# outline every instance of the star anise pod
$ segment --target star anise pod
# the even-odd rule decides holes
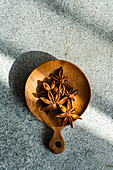
[[[40,96],[47,96],[46,90],[47,91],[52,91],[53,93],[57,93],[58,92],[58,88],[56,87],[55,86],[55,81],[53,81],[50,87],[49,84],[44,82],[43,85],[46,91],[42,91],[38,93]]]
[[[36,93],[40,96],[47,96],[47,92],[46,91],[43,91]]]
[[[48,113],[48,115],[52,115],[53,114],[55,109],[57,109],[58,105],[65,103],[65,102],[67,99],[67,97],[64,97],[64,98],[60,100],[60,94],[59,90],[55,97],[53,95],[51,91],[48,91],[48,98],[50,99],[43,98],[45,97],[40,97],[41,100],[48,105],[47,107],[43,107],[42,110],[46,111],[50,111]]]
[[[68,77],[64,76],[63,70],[62,66],[59,72],[59,76],[55,75],[56,74],[51,74],[51,76],[55,81],[56,79],[56,84],[59,84],[59,90],[63,96],[66,88],[64,87],[69,85],[66,83]]]
[[[73,89],[72,87],[70,90],[65,89],[67,90],[65,90],[65,95],[71,100],[72,106],[73,108],[73,102],[75,99],[75,97],[78,93],[78,89],[74,90]]]
[[[48,86],[50,85],[44,82],[43,84],[44,88],[48,91],[52,91],[54,94],[54,92],[57,93],[58,92],[58,88],[56,87],[55,86],[55,81],[53,81],[50,88],[50,86]]]
[[[70,100],[68,99],[67,105],[67,109],[65,106],[61,105],[60,106],[61,109],[63,113],[56,116],[61,118],[65,117],[64,118],[62,125],[63,127],[69,120],[69,123],[73,129],[73,119],[83,119],[81,118],[77,115],[75,114],[75,110],[76,109],[72,108]]]

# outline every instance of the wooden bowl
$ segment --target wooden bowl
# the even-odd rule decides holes
[[[88,80],[83,72],[75,65],[67,61],[61,60],[53,60],[44,63],[37,67],[30,75],[27,80],[25,87],[25,96],[27,104],[31,112],[41,121],[45,123],[50,127],[53,129],[54,133],[51,139],[49,144],[49,148],[53,153],[57,154],[63,152],[65,148],[66,147],[65,142],[61,134],[61,130],[68,125],[62,126],[60,118],[56,118],[56,116],[48,116],[42,109],[41,111],[42,106],[42,102],[37,98],[35,94],[37,93],[37,89],[40,83],[45,81],[45,79],[50,80],[50,73],[54,73],[53,72],[61,67],[63,67],[64,73],[67,77],[68,75],[68,84],[75,89],[79,89],[79,92],[77,96],[76,95],[76,100],[74,101],[74,105],[79,116],[80,116],[83,114],[87,107],[90,101],[91,91],[90,86]]]

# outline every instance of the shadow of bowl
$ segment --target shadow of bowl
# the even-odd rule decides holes
[[[25,84],[28,77],[33,70],[41,64],[45,62],[53,60],[57,60],[57,58],[56,58],[50,54],[40,51],[32,51],[24,53],[16,59],[10,70],[9,75],[9,85],[12,91],[15,96],[19,101],[20,102],[26,105],[24,92],[25,90]]]

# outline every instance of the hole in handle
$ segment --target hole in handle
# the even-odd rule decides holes
[[[63,152],[64,151],[66,146],[65,143],[65,142],[61,134],[61,128],[54,128],[54,132],[49,144],[49,148],[51,151],[52,152],[55,154],[59,154]]]
[[[55,144],[56,147],[60,148],[61,146],[62,145],[60,141],[56,141]]]

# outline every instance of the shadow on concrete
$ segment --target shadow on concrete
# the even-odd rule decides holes
[[[47,5],[47,8],[51,11],[56,13],[57,15],[62,16],[68,20],[70,20],[74,23],[77,24],[77,23],[83,27],[84,27],[84,31],[85,29],[89,29],[92,33],[92,34],[100,36],[98,37],[105,40],[106,40],[110,43],[112,43],[113,41],[113,31],[106,31],[105,32],[106,28],[102,27],[102,23],[101,25],[99,21],[96,21],[94,17],[90,17],[84,14],[80,8],[77,8],[73,9],[73,11],[70,9],[68,3],[62,5],[63,4],[55,0],[47,0],[45,1],[41,1],[42,5],[43,3],[45,8]],[[35,0],[33,1],[37,2],[39,1]]]
[[[28,77],[33,70],[41,64],[48,61],[53,60],[58,60],[55,57],[47,53],[39,51],[29,51],[31,52],[24,53],[15,60],[14,64],[13,64],[9,73],[9,83],[11,90],[15,96],[18,100],[18,101],[22,103],[22,106],[26,106],[27,108],[27,105],[25,101],[25,97],[24,92],[25,88],[25,84]],[[49,143],[49,142],[52,136],[52,130],[50,130],[50,128],[45,127],[44,134],[42,137],[43,141],[43,143],[47,148]]]
[[[58,59],[53,56],[47,53],[39,51],[31,51],[29,52],[24,53],[16,59],[11,68],[9,74],[9,85],[13,93],[17,98],[18,99],[23,103],[24,102],[25,104],[25,95],[24,97],[25,84],[28,77],[33,70],[41,64],[48,61],[53,60],[54,60]]]
[[[45,126],[42,136],[42,141],[44,145],[45,145],[48,150],[49,147],[49,143],[52,137],[54,132],[53,132],[52,128],[51,128],[45,124]]]
[[[17,47],[19,46],[17,46],[13,43],[3,39],[4,40],[0,39],[0,49],[1,53],[4,53],[6,57],[8,54],[8,58],[10,56],[12,58],[18,58],[19,54],[20,56],[21,51],[22,50]]]
[[[108,116],[112,118],[113,120],[113,105],[112,101],[107,101],[109,100],[105,99],[105,97],[100,95],[96,93],[93,93],[92,96],[91,103],[91,107],[92,105],[95,109],[96,108],[101,111],[101,112],[106,114],[106,116]]]

